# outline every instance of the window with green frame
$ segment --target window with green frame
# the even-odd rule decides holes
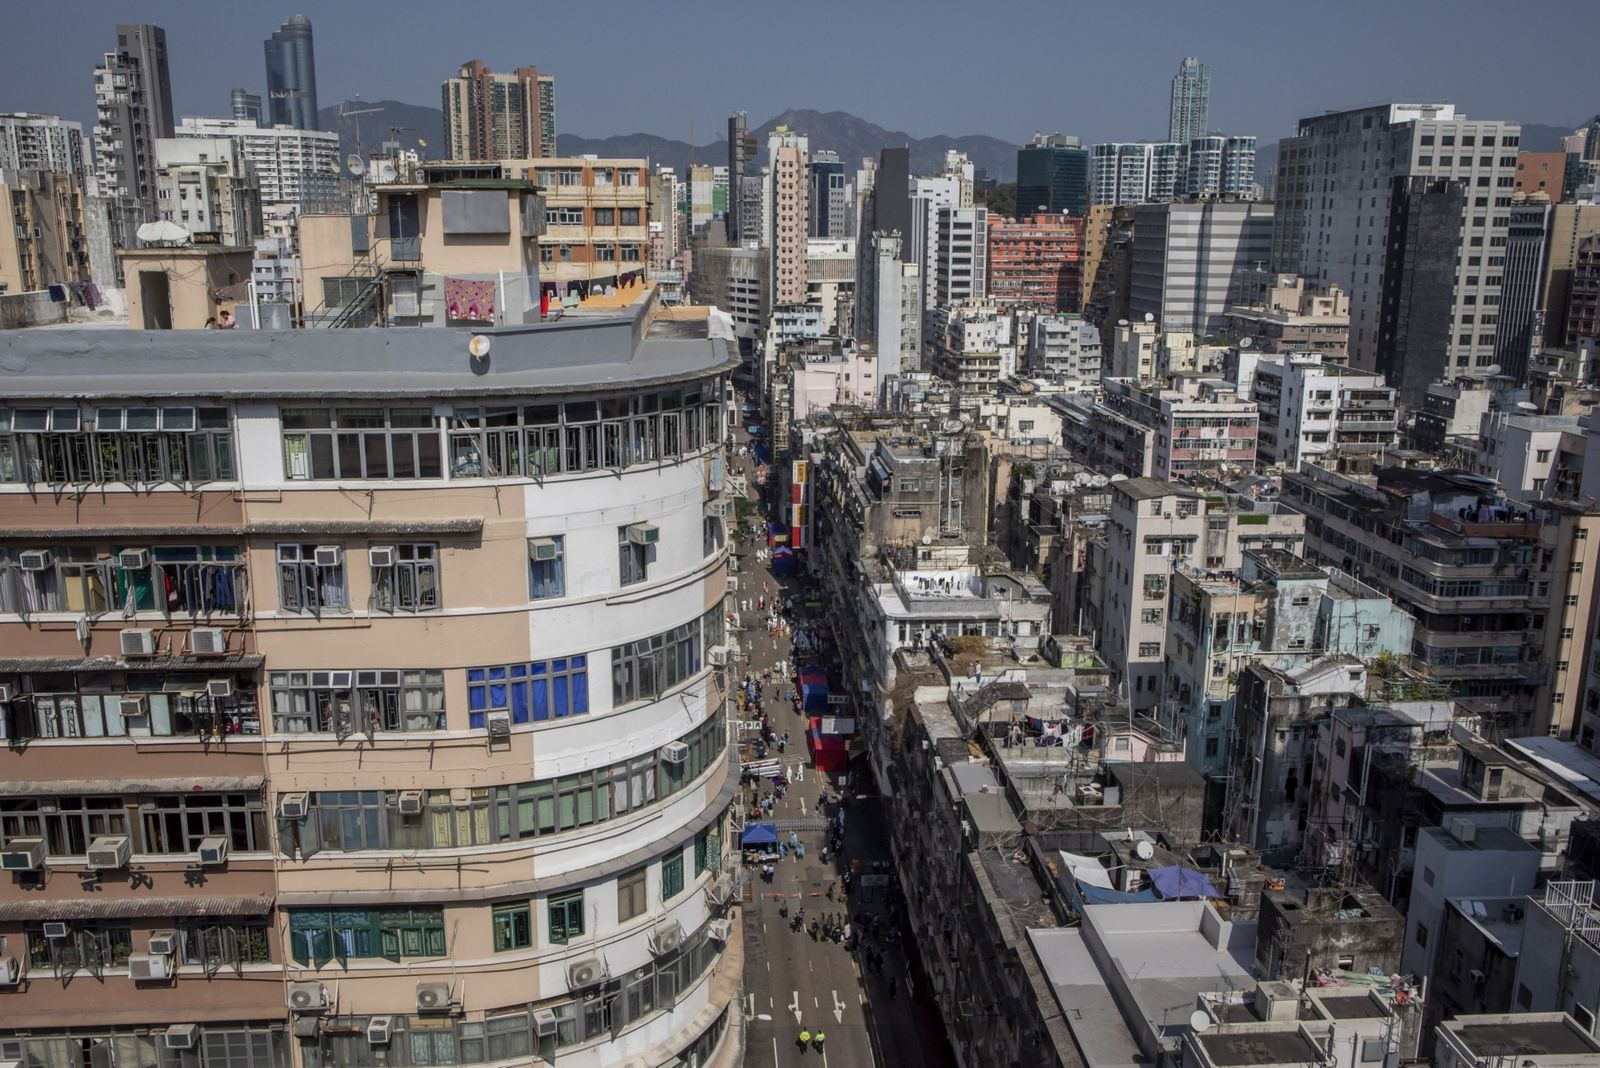
[[[661,867],[662,873],[662,901],[669,901],[684,890],[684,864],[683,855],[681,849],[672,855],[663,859]]]
[[[446,943],[442,909],[383,909],[315,910],[298,909],[290,911],[291,954],[296,961],[318,967],[332,960],[380,957],[395,961],[409,957],[436,957],[446,955]]]
[[[712,871],[720,871],[722,862],[720,826],[713,826],[698,834],[694,840],[695,852],[695,870],[696,876]]]
[[[584,934],[585,927],[584,910],[584,895],[581,890],[576,892],[548,899],[548,913],[550,941],[555,944],[565,944],[572,939],[580,937]]]
[[[530,948],[533,941],[530,903],[524,901],[496,905],[493,910],[494,951],[499,952]]]

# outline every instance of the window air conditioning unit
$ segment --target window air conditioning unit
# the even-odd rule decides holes
[[[31,550],[20,552],[18,559],[20,569],[24,571],[38,572],[48,570],[52,564],[52,554],[50,550]]]
[[[729,650],[726,646],[713,646],[707,650],[706,658],[708,663],[713,666],[724,667],[728,665],[730,657]]]
[[[42,924],[42,933],[47,940],[55,941],[67,938],[70,933],[69,924],[59,921],[50,921]]]
[[[546,1038],[553,1037],[557,1034],[558,1024],[558,1018],[553,1010],[546,1008],[533,1010],[532,1015],[533,1027],[538,1038]]]
[[[451,985],[447,982],[422,981],[418,983],[416,989],[416,1005],[418,1013],[445,1013],[451,1011]]]
[[[16,687],[10,683],[0,683],[0,704],[8,703],[16,698]]]
[[[558,554],[558,542],[553,538],[535,538],[529,540],[528,546],[530,559],[537,562],[542,561],[551,561],[556,559]]]
[[[659,542],[659,528],[652,524],[644,523],[635,523],[627,526],[627,536],[630,543],[637,545],[653,545]]]
[[[705,502],[705,516],[719,518],[727,518],[730,512],[730,502],[722,499],[716,499]]]
[[[404,790],[399,793],[397,806],[400,813],[404,815],[419,815],[423,812],[424,804],[424,792],[420,790]]]
[[[493,710],[486,713],[485,720],[485,727],[490,738],[504,738],[509,737],[511,725],[510,714],[508,710]]]
[[[343,558],[343,551],[342,546],[335,545],[315,546],[314,553],[314,564],[320,568],[331,568],[341,566]]]
[[[1486,975],[1482,970],[1476,969],[1471,969],[1469,974],[1473,985],[1483,985],[1486,981]]]
[[[684,930],[679,922],[674,921],[649,935],[649,943],[652,954],[657,957],[661,957],[676,951],[681,947],[684,940]]]
[[[213,656],[226,655],[228,651],[228,640],[226,631],[221,628],[203,627],[190,630],[190,650],[194,656]]]
[[[197,851],[199,864],[203,867],[212,867],[221,866],[226,863],[230,846],[230,841],[227,837],[219,836],[203,837]]]
[[[567,974],[569,991],[575,991],[600,984],[609,977],[604,963],[599,958],[587,958],[568,965]]]
[[[131,954],[128,959],[129,976],[136,982],[144,982],[170,980],[173,976],[174,967],[172,958],[147,954]]]
[[[146,549],[124,549],[117,554],[117,567],[124,571],[141,571],[148,570],[150,563],[150,552]]]
[[[211,698],[225,698],[233,696],[233,683],[231,679],[222,678],[208,680],[206,686],[207,696]]]
[[[186,1050],[193,1049],[197,1046],[200,1033],[199,1026],[193,1023],[172,1025],[167,1028],[163,1035],[163,1047],[170,1050]]]
[[[660,758],[670,764],[677,765],[685,764],[689,751],[688,745],[678,740],[664,744],[659,751]]]
[[[726,918],[711,920],[706,929],[708,937],[714,941],[725,945],[731,937],[733,930],[733,920]]]
[[[372,546],[368,548],[369,565],[373,568],[390,568],[396,565],[396,546],[379,546]],[[319,556],[318,563],[321,564],[320,554],[322,550],[318,549]]]
[[[315,981],[291,982],[286,998],[287,1007],[291,1011],[297,1013],[314,1014],[323,1012],[329,1004],[326,988],[321,982]]]
[[[19,961],[13,957],[0,957],[0,987],[17,986],[21,979],[21,969]]]
[[[177,952],[179,945],[179,936],[175,930],[165,929],[151,932],[148,943],[148,951],[151,955],[172,956]]]
[[[120,647],[123,657],[148,657],[156,654],[156,635],[154,629],[142,628],[131,628],[120,631]]]
[[[366,1035],[369,1045],[386,1045],[390,1042],[393,1029],[393,1016],[376,1016],[369,1018],[366,1028]]]
[[[148,698],[143,695],[134,695],[117,698],[117,711],[124,718],[138,718],[148,714]]]
[[[98,837],[92,840],[87,850],[87,865],[90,869],[101,870],[114,870],[126,867],[131,857],[131,837],[124,835]]]
[[[302,791],[285,793],[280,796],[279,801],[278,813],[281,818],[295,820],[306,818],[308,807],[308,793]]]

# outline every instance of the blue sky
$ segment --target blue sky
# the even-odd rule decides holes
[[[692,119],[699,143],[713,139],[731,110],[749,111],[753,125],[790,106],[845,111],[912,135],[985,133],[1019,142],[1035,130],[1062,130],[1090,140],[1164,137],[1169,79],[1182,57],[1195,54],[1213,68],[1212,127],[1273,140],[1289,131],[1297,117],[1333,108],[1404,97],[1452,100],[1469,115],[1548,124],[1577,124],[1600,109],[1593,47],[1600,38],[1600,1],[1544,0],[1524,8],[1475,0],[1349,0],[1311,5],[1293,0],[1123,3],[830,0],[778,3],[767,0],[601,0],[593,3],[409,0],[288,0],[287,5],[189,0],[10,0],[8,31],[0,37],[0,111],[44,111],[86,120],[92,116],[92,67],[112,42],[116,22],[153,22],[167,29],[179,114],[225,114],[231,86],[263,89],[262,40],[293,12],[309,14],[316,30],[319,95],[323,106],[357,94],[437,106],[440,81],[467,59],[480,58],[497,70],[528,63],[556,74],[560,131],[596,136],[642,131],[686,139]]]

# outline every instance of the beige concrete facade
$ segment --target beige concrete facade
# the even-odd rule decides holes
[[[0,291],[16,293],[40,290],[53,283],[90,281],[90,273],[82,187],[75,175],[43,171],[0,171],[0,202],[8,209],[5,226],[0,226]]]
[[[150,434],[161,457],[177,439],[191,466],[162,483],[109,479],[114,428],[139,410],[108,368],[78,376],[73,401],[42,389],[12,402],[21,419],[0,437],[0,724],[0,852],[46,839],[43,866],[0,884],[0,936],[24,979],[0,992],[0,1042],[48,1043],[68,1034],[122,1041],[195,1022],[202,1044],[247,1032],[263,1045],[250,1064],[286,1068],[374,1062],[409,1066],[427,1041],[449,1042],[454,1063],[668,1064],[737,1062],[740,932],[722,873],[738,766],[730,760],[721,656],[728,539],[715,512],[725,426],[726,344],[680,315],[658,342],[650,300],[622,314],[494,336],[498,374],[562,363],[601,331],[624,347],[611,358],[673,372],[540,387],[489,377],[479,395],[416,393],[416,369],[364,366],[328,351],[350,377],[331,393],[285,397],[229,384],[230,351],[247,367],[267,363],[251,346],[346,346],[345,331],[206,337],[180,380],[153,338],[116,333],[128,361],[153,361],[151,390],[194,407],[199,430],[174,406]],[[164,931],[179,931],[175,978],[136,982],[129,971]],[[132,858],[90,878],[84,852],[107,833],[131,837]],[[466,335],[442,330],[385,333],[424,362]],[[542,457],[539,478],[496,473],[487,466],[503,447]],[[418,477],[392,477],[401,439],[444,459]],[[199,478],[200,436],[232,457],[225,477]],[[613,428],[638,433],[625,457],[594,453]],[[514,429],[462,429],[482,410],[512,412]],[[329,1002],[297,1012],[285,998],[320,982]],[[425,1010],[418,984],[448,987],[447,1012]],[[201,864],[199,837],[227,839],[226,861]],[[127,653],[130,632],[151,631],[153,655]],[[548,424],[563,443],[553,455],[533,444]],[[210,628],[221,629],[227,655],[205,654]],[[386,1017],[394,1037],[369,1041],[367,1026]],[[304,562],[310,549],[337,550],[337,563]],[[55,493],[62,470],[86,488]],[[362,462],[356,477],[320,465]],[[554,565],[534,550],[556,543]]]

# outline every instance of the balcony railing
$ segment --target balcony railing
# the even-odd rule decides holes
[[[422,258],[422,248],[420,235],[411,237],[395,237],[390,239],[390,260],[396,262],[419,262]]]

